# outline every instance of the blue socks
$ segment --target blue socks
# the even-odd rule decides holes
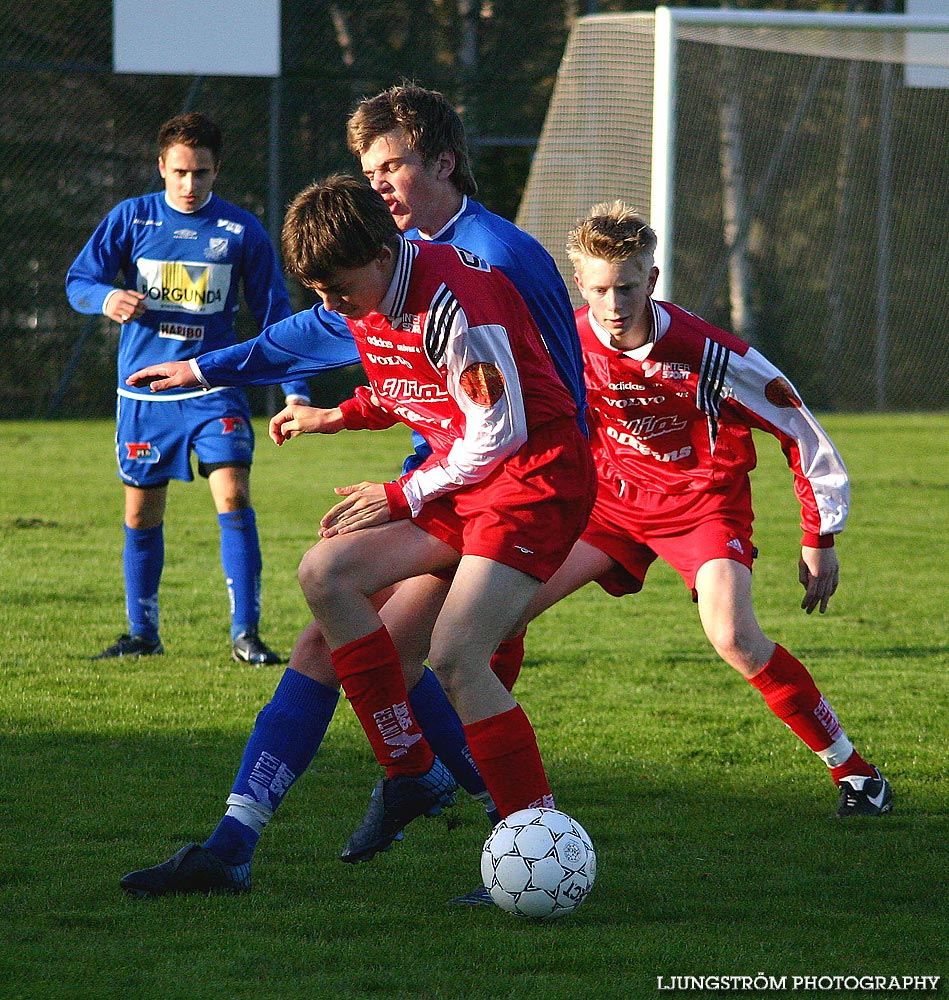
[[[461,722],[433,671],[426,667],[421,679],[409,693],[409,701],[416,720],[435,754],[450,770],[458,783],[474,797],[485,790],[485,784],[470,755]]]
[[[231,640],[246,630],[256,631],[260,615],[260,583],[262,564],[254,509],[247,509],[219,514],[221,557],[227,584],[231,614]],[[123,551],[127,614],[131,633],[152,641],[159,639],[159,619],[158,592],[164,561],[163,525],[148,529],[134,529],[124,525],[125,543]]]
[[[256,631],[260,616],[260,585],[262,562],[254,508],[245,508],[240,510],[218,514],[221,556],[229,598],[231,614],[231,636],[232,640],[245,631]]]
[[[254,729],[245,748],[240,768],[227,801],[228,809],[218,826],[204,845],[228,865],[242,865],[250,862],[261,833],[293,783],[309,766],[322,741],[338,701],[339,693],[292,669],[286,669],[271,700],[258,714]]]
[[[131,634],[140,636],[150,642],[159,639],[159,621],[158,590],[163,568],[164,556],[163,525],[148,529],[133,529],[124,524],[125,540],[123,552],[127,615]]]

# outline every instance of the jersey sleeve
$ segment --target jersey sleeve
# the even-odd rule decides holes
[[[323,372],[356,364],[360,359],[349,329],[344,320],[335,313],[327,313],[321,306],[291,316],[266,328],[258,337],[224,348],[202,354],[195,359],[195,365],[204,383],[209,386],[256,386],[280,383],[286,386],[288,380],[308,378]]]
[[[460,488],[483,480],[528,439],[527,422],[520,379],[505,327],[493,324],[468,327],[463,311],[459,309],[453,318],[451,331],[446,339],[443,357],[429,357],[432,364],[445,366],[447,380],[447,390],[463,415],[465,433],[456,439],[445,457],[439,461],[425,464],[398,479],[412,516],[417,515],[426,501]]]
[[[340,404],[344,426],[347,430],[381,430],[386,429],[400,422],[392,412],[380,404],[368,386],[358,386],[356,390],[354,396]]]
[[[66,277],[66,292],[68,301],[74,310],[84,314],[102,314],[106,298],[116,289],[115,279],[127,260],[125,230],[119,205],[99,224],[68,270]]]
[[[248,226],[242,270],[245,300],[257,323],[258,329],[262,331],[292,315],[292,307],[278,258],[271,242],[262,226],[253,218]],[[303,379],[293,379],[280,382],[285,396],[296,395],[309,398],[309,388]]]
[[[828,547],[833,544],[834,536],[843,530],[849,513],[850,499],[849,475],[841,455],[824,429],[804,404],[793,385],[777,368],[752,347],[743,357],[733,352],[730,357],[728,375],[733,401],[744,409],[749,424],[769,432],[777,438],[794,477],[794,490],[801,507],[802,544],[815,547]]]

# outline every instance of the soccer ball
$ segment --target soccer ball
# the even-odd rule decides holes
[[[531,808],[515,812],[497,824],[484,843],[481,859],[482,880],[495,904],[502,909],[516,915],[541,919],[559,918],[570,913],[585,899],[593,885],[596,873],[596,856],[591,840],[580,824],[563,812],[547,808]]]

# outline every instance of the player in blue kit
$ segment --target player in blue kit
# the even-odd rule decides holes
[[[169,119],[158,132],[158,166],[165,190],[122,201],[101,222],[68,271],[65,285],[70,305],[80,313],[103,314],[120,324],[116,445],[119,475],[125,487],[125,540],[123,556],[129,631],[95,658],[160,654],[158,592],[164,561],[163,525],[169,480],[192,481],[191,452],[197,454],[199,474],[208,479],[220,526],[221,554],[231,609],[232,658],[258,664],[280,663],[280,658],[259,637],[261,553],[248,482],[255,441],[246,397],[240,389],[186,390],[158,396],[126,384],[127,376],[145,365],[179,360],[236,343],[234,320],[241,291],[260,329],[291,315],[291,303],[274,248],[257,218],[211,192],[221,166],[222,138],[219,128],[203,114],[195,112]],[[296,380],[282,385],[288,401],[309,402],[306,382]]]
[[[456,112],[441,94],[412,85],[395,87],[360,103],[348,122],[348,140],[372,186],[381,194],[401,231],[409,237],[455,243],[475,253],[509,276],[530,309],[560,377],[576,402],[584,430],[585,390],[580,349],[569,294],[553,259],[533,237],[477,203],[463,126]],[[320,631],[312,622],[301,634],[273,698],[259,713],[220,823],[205,844],[188,844],[168,862],[124,876],[121,886],[135,895],[149,896],[178,892],[245,891],[250,888],[250,865],[260,834],[296,779],[310,764],[325,734],[337,702],[339,685]],[[288,376],[304,377],[359,360],[355,346],[341,317],[318,306],[266,330],[255,339],[224,350],[202,354],[187,364],[157,365],[140,372],[141,385],[163,390],[203,385],[270,384]],[[425,575],[402,584],[391,601],[413,609],[413,626],[408,635],[393,635],[406,667],[411,707],[435,753],[493,818],[493,805],[478,771],[472,766],[459,720],[432,671],[423,667],[428,633],[449,585],[443,580]],[[346,847],[344,861],[367,859],[402,835],[388,824],[378,782],[365,819]],[[519,664],[519,639],[511,639],[496,655],[495,668],[504,681],[503,659]],[[485,902],[481,893],[467,902]]]

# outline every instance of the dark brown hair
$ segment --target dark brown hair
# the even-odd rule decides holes
[[[347,143],[353,154],[360,158],[378,137],[396,129],[403,130],[410,149],[427,165],[435,161],[446,150],[454,154],[455,164],[450,180],[460,193],[473,196],[477,193],[477,185],[473,175],[464,128],[458,113],[441,93],[409,83],[392,87],[374,97],[363,99],[352,113],[347,124]]]
[[[157,138],[159,154],[162,158],[171,146],[182,145],[192,148],[205,148],[211,151],[215,165],[220,165],[223,148],[223,139],[221,131],[213,121],[201,112],[191,112],[168,119],[161,127]]]
[[[282,247],[286,269],[305,284],[325,283],[336,270],[364,267],[378,257],[384,246],[398,247],[399,231],[386,204],[380,195],[363,182],[351,176],[333,175],[323,181],[310,184],[294,198],[287,211],[282,229]]]

